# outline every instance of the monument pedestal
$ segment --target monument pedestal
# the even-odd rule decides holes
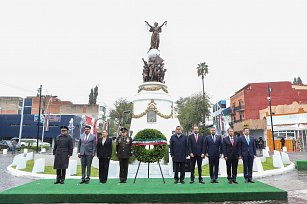
[[[166,137],[169,142],[170,137],[177,126],[180,125],[178,118],[175,117],[174,112],[174,103],[169,93],[165,84],[160,82],[145,82],[139,86],[138,93],[134,97],[132,101],[133,103],[133,111],[130,129],[132,137],[145,128],[156,129],[166,136]]]

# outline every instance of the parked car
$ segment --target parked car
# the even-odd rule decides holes
[[[12,145],[13,147],[12,142],[11,140],[2,140],[1,142],[0,140],[1,146],[6,147],[1,149],[3,149],[7,148],[8,150],[12,150]],[[17,144],[16,149],[18,151],[20,151],[21,147],[20,149],[20,145]]]
[[[28,146],[33,146],[33,143],[36,142],[36,139],[32,139],[23,138],[20,140],[20,144],[21,146],[30,147]]]
[[[2,140],[4,141],[0,141],[0,150],[7,149],[9,149],[9,146],[6,141]]]
[[[41,142],[40,139],[38,145],[40,146],[44,146],[49,148],[50,147],[50,143],[46,142]],[[36,145],[37,147],[37,142],[36,141],[31,145],[35,147]]]
[[[32,139],[22,138],[20,142],[21,146],[30,147],[35,147],[37,146],[37,139]],[[50,143],[46,142],[42,142],[40,139],[38,142],[39,142],[38,145],[40,146],[44,146],[49,148],[51,146]]]

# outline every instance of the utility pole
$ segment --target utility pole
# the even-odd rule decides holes
[[[42,91],[42,86],[41,84],[39,90],[38,88],[39,102],[39,111],[38,115],[37,130],[37,136],[36,140],[37,138],[37,144],[36,151],[38,154],[39,139],[39,133],[41,118],[40,119],[41,113],[41,107]]]
[[[25,99],[23,98],[22,106],[21,115],[20,125],[19,134],[19,142],[18,142],[21,147],[20,143],[21,145],[21,140],[23,125],[24,113]]]
[[[271,91],[270,84],[268,84],[268,97],[267,97],[269,104],[270,112],[271,128],[272,135],[273,145],[273,150],[275,150],[275,145],[274,134],[273,121],[272,114],[271,99]]]

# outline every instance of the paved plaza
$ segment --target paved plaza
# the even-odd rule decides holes
[[[293,171],[280,175],[272,176],[264,178],[258,179],[265,183],[279,188],[288,191],[288,203],[307,203],[307,172],[293,170]],[[2,172],[0,175],[0,191],[1,191],[27,183],[33,181],[33,179],[26,178],[22,177],[17,177],[12,175],[7,172],[6,167],[13,162],[13,155],[9,154],[5,155],[0,154],[0,171]],[[298,159],[307,159],[307,152],[298,152],[296,153],[289,153],[290,159],[294,162]],[[286,203],[281,201],[277,202],[273,201],[261,201],[257,202],[253,201],[247,202],[239,202],[244,204],[263,203],[267,204],[280,203]],[[226,204],[239,203],[237,202],[223,202]],[[209,183],[205,185],[210,185]]]

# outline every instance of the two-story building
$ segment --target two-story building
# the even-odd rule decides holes
[[[307,85],[293,85],[291,82],[283,81],[281,82],[274,82],[254,83],[250,83],[245,86],[234,94],[230,99],[231,115],[231,124],[234,128],[235,131],[242,131],[244,127],[249,127],[251,130],[251,135],[257,137],[263,136],[264,138],[268,140],[272,139],[272,135],[267,134],[267,118],[260,114],[260,110],[267,109],[269,105],[268,98],[268,94],[270,90],[271,106],[286,105],[290,105],[295,101],[301,104],[307,104]]]

